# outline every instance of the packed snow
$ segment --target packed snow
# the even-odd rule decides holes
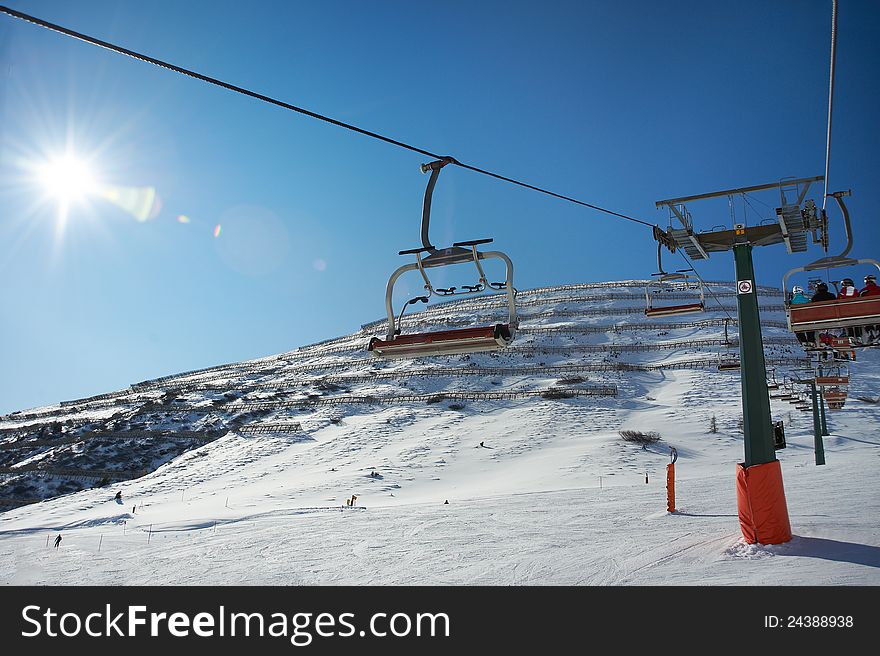
[[[732,283],[711,284],[705,313],[650,319],[644,317],[644,283],[634,281],[520,291],[522,323],[514,345],[503,352],[380,362],[365,351],[370,336],[385,334],[384,324],[375,321],[358,332],[276,356],[148,381],[99,397],[14,413],[0,420],[4,497],[45,498],[0,513],[0,581],[15,585],[422,585],[880,585],[880,498],[873,475],[880,461],[880,357],[875,349],[862,349],[850,367],[852,382],[844,409],[829,412],[824,466],[815,465],[812,417],[785,400],[771,399],[773,419],[784,421],[787,447],[778,451],[794,538],[782,545],[746,545],[741,536],[736,511],[735,464],[743,460],[739,371],[717,371],[720,356],[737,353],[735,321],[727,326],[733,344],[724,344],[724,318],[736,316]],[[779,292],[759,289],[766,357],[779,382],[809,363],[786,328]],[[505,309],[498,295],[439,305],[403,318],[404,332],[503,321]],[[676,448],[676,512],[666,512],[666,470],[672,448]],[[646,446],[622,440],[619,430],[657,431],[662,439]],[[89,470],[128,473],[114,478],[100,486]],[[67,479],[86,489],[50,498]],[[8,472],[29,464],[33,471]]]

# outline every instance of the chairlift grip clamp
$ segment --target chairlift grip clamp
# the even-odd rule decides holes
[[[423,174],[435,170],[439,170],[448,164],[460,164],[456,159],[450,156],[446,156],[442,158],[428,163],[420,164],[420,169]]]

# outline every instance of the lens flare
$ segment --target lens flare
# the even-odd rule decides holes
[[[116,205],[140,222],[144,222],[157,216],[161,209],[161,202],[154,187],[128,187],[105,185],[99,190],[99,195],[108,201]]]
[[[183,224],[187,224],[191,222],[190,218],[188,216],[184,215],[178,215],[176,220],[180,223]]]
[[[214,237],[217,238],[219,237],[221,233],[221,229],[222,229],[220,224],[217,224],[214,229],[213,234]]]
[[[53,158],[37,168],[37,175],[39,180],[49,194],[55,197],[63,203],[81,200],[86,196],[97,191],[97,183],[91,168],[87,162],[70,154]]]

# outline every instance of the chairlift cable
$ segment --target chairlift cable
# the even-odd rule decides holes
[[[770,205],[756,196],[754,196],[746,192],[743,193],[743,198],[750,197],[757,202],[763,205],[768,209],[773,210],[774,208]]]
[[[764,220],[764,217],[760,213],[749,201],[746,194],[742,194],[742,197],[745,204],[758,216],[760,220]]]
[[[833,102],[834,83],[836,56],[837,16],[837,8],[838,4],[837,0],[832,0],[832,16],[831,47],[828,104],[827,130],[826,139],[825,172],[823,202],[822,209],[825,210],[828,196],[828,184],[830,156]]]
[[[0,5],[0,11],[12,17],[20,19],[62,34],[165,69],[200,80],[249,97],[332,124],[387,143],[427,156],[435,160],[444,159],[443,156],[418,147],[294,105],[250,90],[131,50],[111,43]],[[654,224],[527,183],[449,158],[451,163],[465,169],[586,207],[603,213],[646,226],[653,229]]]

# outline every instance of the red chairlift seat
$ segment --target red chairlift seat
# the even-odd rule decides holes
[[[509,324],[496,324],[491,326],[455,329],[426,333],[395,336],[391,341],[375,337],[370,340],[368,350],[375,355],[387,358],[410,358],[437,355],[448,355],[489,351],[509,346],[514,339]]]
[[[741,369],[739,355],[731,352],[724,353],[720,353],[717,367],[718,371],[737,371]]]
[[[838,391],[828,391],[824,392],[824,397],[830,409],[843,409],[847,395],[847,391],[836,390]]]
[[[645,309],[645,315],[649,317],[659,317],[699,312],[705,311],[705,306],[703,302],[695,303],[662,307],[650,307]]]
[[[875,296],[848,298],[789,306],[789,326],[792,331],[799,332],[838,328],[868,326],[880,323],[880,297]]]
[[[849,376],[817,376],[815,380],[817,385],[822,386],[830,386],[849,385]]]

